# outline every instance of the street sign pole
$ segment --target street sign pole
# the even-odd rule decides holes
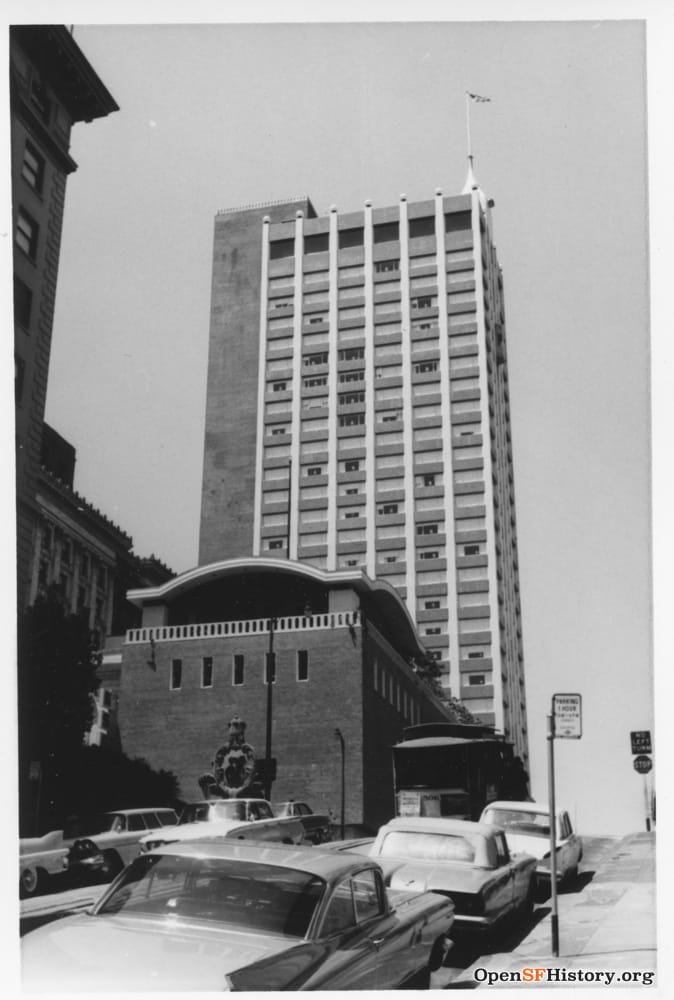
[[[649,800],[648,779],[648,775],[646,772],[643,777],[645,815],[646,831],[650,832],[651,827],[650,822],[650,809]]]
[[[553,957],[559,957],[559,939],[558,916],[557,888],[556,849],[556,814],[554,768],[554,744],[555,730],[554,715],[550,713],[547,717],[548,766],[549,809],[550,825],[550,866],[551,888],[551,936]]]

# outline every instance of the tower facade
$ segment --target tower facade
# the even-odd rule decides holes
[[[362,567],[369,577],[387,580],[402,595],[430,654],[443,664],[443,685],[483,721],[503,732],[526,762],[527,738],[503,286],[492,235],[491,206],[471,175],[463,194],[410,203],[402,196],[398,205],[317,216],[308,199],[219,213],[216,222],[200,551],[200,563],[242,555],[283,556],[329,570]]]

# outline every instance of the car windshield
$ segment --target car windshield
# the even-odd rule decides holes
[[[79,817],[67,820],[64,826],[64,838],[68,839],[93,836],[112,830],[123,829],[124,824],[123,817],[112,814],[98,814],[89,816]]]
[[[380,851],[381,857],[398,857],[422,861],[446,861],[472,863],[475,858],[475,848],[468,839],[462,836],[437,833],[424,833],[417,831],[394,831],[386,835]]]
[[[157,855],[139,856],[128,866],[116,887],[104,897],[94,910],[94,916],[117,914],[165,919],[171,921],[185,919],[233,925],[239,930],[304,937],[326,887],[324,880],[302,871],[238,860]]]
[[[514,832],[520,832],[542,837],[550,835],[549,813],[499,808],[486,810],[484,817],[485,822],[503,827]]]

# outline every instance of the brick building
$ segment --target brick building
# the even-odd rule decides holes
[[[398,205],[318,215],[307,197],[219,212],[215,220],[210,337],[199,560],[203,565],[226,556],[283,556],[330,572],[357,569],[396,588],[429,651],[443,666],[445,688],[484,722],[502,732],[526,764],[528,749],[503,284],[493,239],[492,204],[476,184],[471,167],[463,193],[411,203],[402,195]]]
[[[201,798],[198,777],[210,770],[217,750],[225,741],[230,720],[236,715],[247,723],[246,739],[254,746],[258,758],[266,756],[267,674],[273,659],[271,754],[278,762],[274,798],[306,798],[316,811],[339,813],[341,753],[336,728],[345,738],[346,823],[364,823],[374,828],[394,813],[391,745],[401,738],[405,724],[452,720],[451,714],[415,674],[414,661],[425,654],[412,620],[397,591],[384,581],[372,581],[359,568],[330,572],[305,564],[267,556],[211,563],[182,574],[161,586],[131,591],[128,597],[142,609],[142,626],[127,632],[124,645],[109,655],[120,660],[119,716],[124,753],[145,758],[154,768],[166,768],[177,774],[183,799]],[[276,621],[270,637],[270,617]]]
[[[118,110],[117,105],[64,25],[15,25],[10,27],[10,88],[14,254],[13,258],[15,347],[17,538],[17,577],[19,609],[25,606],[29,598],[29,581],[33,559],[33,544],[38,510],[36,503],[55,298],[67,176],[78,168],[69,151],[71,128],[78,122],[89,122]]]

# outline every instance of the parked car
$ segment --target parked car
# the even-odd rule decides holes
[[[162,807],[119,810],[89,816],[73,818],[67,822],[62,833],[63,846],[69,849],[79,840],[86,839],[102,854],[108,875],[114,875],[119,871],[134,857],[138,854],[140,838],[149,831],[171,824],[177,823],[177,815],[174,810]]]
[[[510,852],[514,856],[524,852],[537,858],[537,879],[542,888],[550,885],[550,817],[549,808],[533,802],[497,801],[489,804],[482,813],[481,821],[496,824],[504,828]],[[556,866],[557,878],[560,883],[567,882],[576,876],[583,851],[581,838],[574,833],[568,813],[562,810],[557,812],[556,843]]]
[[[22,938],[24,988],[63,992],[107,989],[113,991],[211,991],[393,989],[419,978],[427,981],[449,950],[453,915],[452,901],[435,894],[386,891],[380,866],[368,859],[324,850],[209,840],[163,847],[135,859],[89,911],[43,925]]]
[[[315,814],[307,803],[292,800],[273,804],[273,810],[276,817],[298,817],[304,826],[306,839],[315,844],[325,843],[331,839],[331,825],[329,816],[325,814]]]
[[[19,843],[19,892],[21,897],[34,895],[52,878],[63,875],[67,872],[69,864],[67,847],[64,847],[60,831],[52,831],[41,837],[33,838],[22,838]]]
[[[139,846],[140,852],[147,852],[165,844],[169,844],[208,839],[227,839],[250,840],[299,845],[306,844],[304,827],[299,819],[290,818],[268,819],[253,821],[241,821],[233,819],[220,819],[216,816],[210,820],[181,824],[156,830],[140,838]]]
[[[348,853],[361,853],[375,860],[382,866],[387,886],[414,891],[433,891],[450,896],[454,903],[456,928],[489,932],[507,918],[530,913],[534,903],[536,884],[536,860],[526,854],[511,858],[503,829],[486,824],[443,817],[398,817],[380,828],[376,838],[356,843],[346,841],[326,846]]]

